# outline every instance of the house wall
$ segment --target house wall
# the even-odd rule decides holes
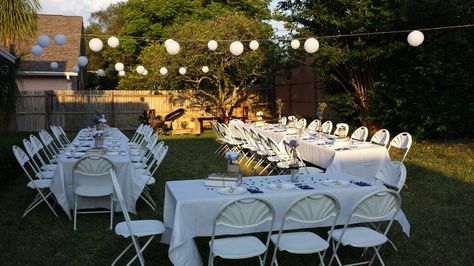
[[[67,80],[65,76],[60,77],[22,77],[19,83],[19,89],[22,91],[45,91],[54,89],[55,90],[65,90],[72,89],[70,81]]]

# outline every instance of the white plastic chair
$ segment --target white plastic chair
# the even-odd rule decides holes
[[[41,173],[41,178],[52,178],[56,169],[56,165],[46,164],[39,153],[39,152],[35,145],[32,144],[28,139],[24,139],[23,141],[24,147],[31,159],[31,161],[36,167],[37,170],[38,168],[38,173]]]
[[[317,129],[320,125],[321,123],[319,119],[316,119],[314,120],[308,125],[307,130],[309,131],[313,131],[313,132],[317,130]]]
[[[274,223],[275,211],[271,204],[264,200],[255,198],[245,198],[233,201],[227,204],[219,211],[217,216],[214,221],[211,239],[209,243],[210,248],[209,257],[209,266],[213,265],[214,257],[220,257],[226,259],[241,259],[245,258],[258,257],[261,266],[265,265],[266,256],[270,240],[271,233]],[[234,230],[249,228],[269,223],[267,240],[265,245],[259,239],[253,236],[243,236],[216,238],[217,228],[226,227],[236,229]],[[262,254],[265,254],[262,259]]]
[[[360,200],[351,211],[351,215],[345,224],[343,228],[334,230],[330,235],[332,239],[333,254],[329,263],[330,266],[334,258],[335,258],[339,265],[342,265],[341,261],[337,254],[340,245],[347,246],[352,246],[358,248],[364,248],[364,255],[368,248],[374,249],[374,254],[369,261],[361,262],[352,264],[352,265],[367,264],[371,265],[377,256],[381,264],[384,265],[382,258],[379,253],[380,247],[388,241],[387,234],[391,226],[401,207],[401,197],[397,192],[387,189],[381,189],[367,195]],[[377,222],[381,224],[388,221],[388,224],[382,232],[363,226],[358,226],[348,227],[352,220],[361,220],[373,223]]]
[[[110,169],[114,169],[114,166],[112,162],[104,157],[94,155],[92,156],[87,156],[80,159],[73,167],[73,177],[72,179],[74,195],[74,230],[77,230],[77,214],[100,213],[110,213],[110,225],[109,229],[112,229],[113,225],[113,215],[114,211],[113,204],[113,193],[114,189],[110,175]],[[84,211],[78,212],[78,203],[79,197],[89,198],[106,197],[110,197],[110,210],[106,211]]]
[[[403,162],[407,155],[409,151],[412,144],[412,138],[410,134],[406,132],[403,132],[394,137],[390,143],[388,150],[390,150],[392,146],[393,147],[403,150],[405,150],[405,152],[402,158],[401,162],[403,163]]]
[[[375,133],[371,138],[370,142],[375,144],[382,145],[386,147],[388,143],[390,138],[390,134],[388,130],[386,129],[381,129]]]
[[[332,121],[327,121],[322,124],[323,133],[328,134],[330,134],[332,130],[333,126],[333,125]]]
[[[375,178],[381,181],[386,186],[395,189],[399,193],[405,184],[406,180],[407,173],[406,168],[403,163],[396,161],[392,161],[386,163],[382,169],[376,174]]]
[[[305,129],[307,124],[307,120],[304,118],[300,118],[302,119],[297,120],[296,124],[296,128],[301,129]]]
[[[368,131],[367,127],[363,126],[362,126],[358,128],[352,133],[351,138],[353,140],[364,142],[365,142],[368,136]]]
[[[137,254],[126,264],[128,265],[132,264],[136,259],[138,257],[141,266],[146,264],[143,256],[143,252],[156,235],[162,234],[165,230],[165,228],[162,222],[157,220],[131,220],[126,206],[122,192],[113,169],[110,169],[110,173],[116,198],[121,206],[125,221],[118,223],[115,227],[115,233],[126,238],[131,238],[132,242],[121,252],[111,265],[115,265],[120,259],[131,247],[133,245]],[[138,237],[149,237],[141,249],[140,247]]]
[[[41,141],[34,135],[30,135],[29,139],[30,141],[34,146],[37,151],[39,157],[40,156],[42,160],[43,158],[43,156],[41,156],[41,151],[46,159],[46,160],[43,161],[52,166],[45,167],[47,168],[52,168],[49,170],[55,170],[56,168],[56,162],[53,157],[55,156],[49,154],[49,153]]]
[[[35,167],[31,162],[31,160],[25,152],[19,147],[14,145],[12,149],[16,159],[30,181],[26,184],[28,188],[37,190],[37,194],[32,202],[25,210],[21,218],[23,218],[31,211],[42,202],[46,203],[51,211],[57,216],[57,214],[54,209],[48,201],[47,198],[53,194],[50,190],[51,179],[42,179],[40,174],[38,176],[38,171]],[[31,170],[34,174],[30,174]],[[29,167],[30,171],[26,168]]]
[[[347,136],[349,132],[349,125],[345,123],[338,123],[337,125],[336,123],[336,126],[335,130],[333,134],[335,136],[339,136],[339,130],[340,128],[344,128],[345,129]]]
[[[324,265],[324,259],[326,251],[329,246],[330,237],[325,240],[313,232],[303,231],[283,233],[286,221],[291,221],[308,225],[310,224],[317,228],[322,222],[331,223],[331,227],[328,236],[330,236],[335,226],[340,210],[340,204],[338,200],[332,196],[324,193],[316,193],[314,194],[305,196],[297,200],[289,207],[284,216],[279,232],[271,236],[271,240],[275,247],[271,263],[270,265],[278,265],[277,260],[277,251],[285,251],[296,254],[311,254],[318,253],[321,264]]]
[[[52,157],[52,158],[56,158],[60,151],[60,148],[57,146],[52,137],[46,130],[40,130],[38,134],[39,134],[41,140],[45,148],[49,153]]]
[[[67,146],[67,142],[65,142],[65,141],[61,136],[62,133],[61,132],[56,126],[52,125],[50,127],[52,133],[60,147],[61,148],[65,148]]]

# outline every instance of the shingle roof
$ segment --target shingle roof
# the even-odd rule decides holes
[[[27,53],[23,58],[20,68],[21,71],[35,71],[58,72],[71,72],[74,65],[77,65],[77,60],[79,56],[84,54],[81,42],[83,31],[83,18],[80,16],[72,16],[54,15],[38,14],[38,29],[36,37],[30,41],[21,43],[19,50]],[[35,56],[31,54],[31,48],[33,45],[37,45],[37,37],[44,34],[48,35],[51,39],[51,43],[49,47],[44,49],[42,56]],[[59,33],[60,33],[66,36],[66,43],[62,46],[57,46],[54,42],[54,36]],[[59,68],[55,70],[50,69],[50,63],[55,61],[59,64]]]

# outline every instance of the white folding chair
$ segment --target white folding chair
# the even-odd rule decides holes
[[[105,157],[94,155],[81,158],[73,167],[73,178],[72,178],[74,197],[74,230],[77,230],[77,214],[102,213],[110,213],[110,225],[109,229],[111,230],[113,226],[113,216],[114,212],[113,203],[113,193],[114,189],[110,175],[110,169],[114,169],[113,163]],[[106,211],[78,211],[79,206],[78,205],[80,198],[103,198],[108,196],[110,199],[110,210]]]
[[[60,150],[61,149],[57,146],[52,137],[46,130],[40,130],[38,134],[39,134],[41,141],[42,141],[45,148],[53,158],[57,159],[57,155],[59,154]]]
[[[319,119],[317,119],[313,120],[308,126],[307,129],[308,131],[312,131],[312,132],[316,131],[319,126],[320,126],[321,122]]]
[[[23,141],[24,147],[31,159],[31,160],[38,170],[42,175],[42,178],[52,178],[53,174],[56,169],[56,165],[48,164],[44,161],[39,153],[39,151],[28,139],[24,139]]]
[[[348,135],[349,131],[349,125],[345,123],[338,123],[337,125],[336,123],[336,127],[335,130],[333,134],[335,136],[339,136],[339,130],[340,128],[344,128],[347,135]]]
[[[388,241],[387,234],[391,226],[401,207],[401,196],[395,191],[387,189],[381,189],[364,196],[355,206],[351,211],[351,215],[347,220],[343,228],[334,230],[331,234],[333,251],[329,264],[330,266],[335,257],[338,265],[343,265],[337,253],[340,245],[346,246],[350,246],[358,248],[364,248],[364,255],[369,248],[374,249],[374,254],[370,260],[351,264],[352,265],[367,264],[372,264],[377,256],[381,264],[385,265],[379,253],[380,247]],[[381,224],[388,221],[388,223],[383,232],[363,226],[348,226],[353,221],[362,221]]]
[[[322,124],[323,133],[328,134],[330,134],[332,130],[333,126],[333,125],[332,121],[327,121]]]
[[[71,142],[67,136],[67,135],[64,130],[61,126],[56,126],[60,133],[60,135],[67,144],[71,144]]]
[[[375,178],[381,181],[386,187],[395,189],[399,193],[405,184],[406,180],[407,173],[406,168],[403,163],[396,161],[392,161],[386,163],[382,169],[376,174]]]
[[[116,199],[119,201],[125,220],[126,221],[118,223],[115,227],[115,233],[126,238],[130,237],[132,241],[113,262],[112,265],[115,265],[120,259],[131,247],[133,245],[137,254],[126,264],[130,265],[138,258],[141,265],[145,265],[145,261],[143,256],[143,252],[156,235],[162,234],[165,230],[165,228],[162,222],[157,220],[131,220],[125,203],[123,195],[114,170],[110,168],[110,174],[113,184]],[[138,241],[140,237],[149,237],[141,249]]]
[[[51,179],[42,179],[40,174],[39,176],[37,170],[31,162],[31,160],[25,152],[19,147],[14,145],[12,148],[14,155],[18,162],[30,181],[26,184],[28,188],[37,190],[37,194],[32,203],[27,207],[22,216],[22,218],[24,217],[32,210],[41,203],[44,202],[48,205],[49,209],[57,216],[57,214],[54,209],[48,201],[47,198],[53,194],[50,190]],[[29,173],[32,171],[34,174]],[[28,171],[27,167],[30,169]]]
[[[46,159],[47,160],[44,160],[45,163],[51,165],[46,168],[52,168],[49,170],[55,170],[56,168],[56,162],[53,155],[50,155],[49,153],[41,141],[34,135],[30,135],[30,137],[29,139],[37,151],[39,157],[40,156],[42,160],[43,158],[43,156],[41,156],[41,151]]]
[[[386,147],[388,143],[390,138],[390,134],[388,130],[386,129],[381,129],[375,133],[371,138],[370,142],[375,144],[382,145]]]
[[[304,118],[300,118],[302,119],[297,120],[296,124],[296,128],[301,129],[305,129],[307,124],[307,120]]]
[[[218,213],[214,221],[211,239],[209,243],[210,248],[208,265],[212,266],[214,262],[214,257],[220,257],[224,259],[241,259],[245,258],[258,257],[261,266],[265,265],[266,258],[272,230],[274,223],[275,211],[271,204],[262,199],[254,198],[243,198],[231,202],[225,205]],[[255,227],[265,223],[269,223],[267,240],[265,244],[257,238],[253,236],[243,236],[216,238],[217,228],[227,227],[236,230]],[[263,259],[261,254],[264,254]]]
[[[362,126],[358,128],[352,133],[351,138],[353,140],[364,142],[365,142],[368,136],[368,131],[367,127],[363,126]]]
[[[67,146],[67,142],[65,142],[65,141],[61,136],[62,133],[61,132],[57,126],[51,125],[50,128],[52,133],[60,147],[61,148],[65,148]]]
[[[410,134],[406,132],[403,132],[394,137],[390,143],[388,150],[390,150],[392,146],[393,147],[403,150],[405,150],[405,152],[402,158],[401,162],[403,163],[403,162],[407,155],[409,151],[412,144],[412,138]]]
[[[321,265],[324,265],[324,259],[326,251],[329,246],[330,237],[325,240],[316,234],[312,232],[305,231],[289,232],[284,233],[286,221],[292,221],[300,224],[311,225],[315,227],[321,226],[322,223],[331,224],[330,230],[328,235],[329,237],[334,229],[340,210],[340,204],[338,200],[329,194],[321,193],[316,193],[310,195],[304,196],[290,205],[284,216],[278,234],[271,235],[271,240],[275,247],[271,263],[270,265],[278,265],[277,260],[277,251],[286,251],[295,254],[311,254],[318,253],[319,258]]]

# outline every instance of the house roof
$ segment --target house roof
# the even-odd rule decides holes
[[[20,66],[20,70],[23,74],[35,72],[53,72],[57,73],[66,72],[72,72],[73,66],[77,65],[77,61],[79,56],[84,54],[82,42],[83,26],[83,18],[80,16],[72,16],[54,15],[38,14],[38,30],[35,38],[26,42],[22,42],[19,46],[19,51],[26,52],[25,56],[22,58],[22,62]],[[42,56],[35,56],[31,54],[31,47],[37,44],[37,37],[44,34],[48,35],[51,40],[50,47],[44,48]],[[66,36],[66,42],[63,46],[59,46],[54,43],[54,36],[59,33]],[[54,61],[58,63],[59,68],[54,70],[50,68],[50,63]]]

